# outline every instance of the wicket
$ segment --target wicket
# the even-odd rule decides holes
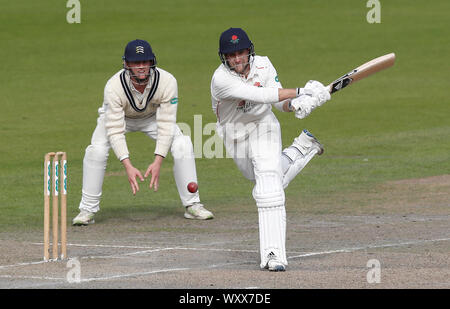
[[[60,254],[61,261],[67,257],[67,250],[66,246],[67,240],[67,221],[66,217],[67,207],[67,156],[65,152],[50,152],[45,155],[44,162],[44,261],[49,261],[50,249],[50,194],[53,198],[52,211],[52,230],[53,234],[52,241],[52,254],[53,260],[58,260],[58,222],[59,202],[58,197],[61,192],[61,256]],[[60,184],[60,166],[59,159],[60,157],[62,168],[62,187]],[[50,160],[52,159],[52,168],[50,165]]]

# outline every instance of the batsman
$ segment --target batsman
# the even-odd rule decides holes
[[[161,68],[156,67],[157,61],[150,45],[146,40],[136,40],[129,42],[126,46],[123,58],[123,68],[108,80],[104,89],[104,98],[102,106],[98,110],[97,125],[92,136],[90,145],[86,148],[83,164],[83,180],[81,201],[79,205],[80,213],[72,221],[73,225],[85,225],[94,223],[94,216],[99,210],[103,183],[109,152],[111,148],[124,167],[133,195],[139,191],[139,182],[150,176],[149,188],[158,189],[161,165],[170,150],[173,157],[173,169],[175,181],[182,204],[185,208],[184,217],[190,219],[213,219],[213,214],[204,207],[200,202],[199,192],[188,192],[187,185],[191,182],[197,183],[197,177],[192,142],[188,136],[184,136],[176,123],[178,100],[178,91],[177,82],[174,76]],[[125,137],[126,132],[142,132],[152,139],[156,141],[153,161],[148,167],[144,175],[133,166]]]
[[[259,219],[260,267],[272,271],[285,271],[287,263],[285,244],[286,232],[285,189],[293,178],[301,171],[312,158],[323,153],[323,147],[315,137],[306,130],[301,131],[300,135],[294,139],[291,145],[282,151],[282,144],[280,124],[272,111],[272,106],[283,112],[295,112],[296,117],[302,119],[309,115],[311,111],[330,99],[329,89],[317,81],[309,81],[303,88],[283,89],[276,71],[268,57],[256,55],[253,44],[245,31],[240,28],[230,28],[221,34],[219,41],[219,56],[222,63],[213,74],[211,85],[212,108],[217,118],[217,132],[222,139],[228,154],[232,155],[238,168],[246,178],[254,182],[252,194],[257,206]]]

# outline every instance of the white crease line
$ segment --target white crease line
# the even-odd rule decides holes
[[[256,250],[246,250],[234,249],[216,248],[195,248],[179,247],[175,247],[170,249],[177,250],[187,250],[206,251],[214,251],[237,252],[241,252],[250,253],[259,252]]]
[[[430,242],[448,241],[450,238],[441,238],[443,239],[424,240],[418,241],[414,241],[398,243],[379,245],[359,247],[356,247],[344,249],[334,250],[319,252],[317,252],[302,254],[294,256],[287,257],[287,259],[292,259],[296,258],[313,256],[330,254],[337,253],[346,253],[363,250],[370,249],[382,248],[391,247],[395,247],[409,245],[415,245]]]
[[[204,251],[239,252],[252,253],[259,252],[255,250],[242,250],[228,249],[206,248],[197,248],[175,247],[170,247],[168,248],[153,248],[149,250],[139,251],[113,255],[95,256],[82,256],[77,258],[82,259],[99,259],[118,258],[143,254],[156,252],[176,250],[181,250]],[[8,265],[4,265],[0,266],[0,269],[22,266],[27,266],[32,265],[43,264],[53,262],[51,261],[39,261],[35,262],[28,262]],[[122,248],[137,248],[130,246],[116,246]],[[107,245],[94,245],[100,247],[112,247]],[[143,248],[152,248],[150,247],[140,247]],[[68,244],[68,246],[72,246],[72,244]],[[39,244],[38,242],[33,244]],[[83,246],[82,244],[77,246]]]
[[[410,245],[431,242],[448,241],[450,238],[442,238],[440,239],[424,240],[390,244],[369,246],[348,248],[346,249],[342,249],[308,253],[297,255],[287,257],[287,259],[293,259],[297,258],[331,254],[336,253],[349,253],[349,252],[387,247],[392,247]],[[154,252],[176,250],[193,250],[214,251],[237,252],[241,252],[254,253],[259,251],[253,250],[241,250],[227,249],[205,248],[194,248],[174,247],[169,248],[164,248],[148,250],[122,254],[118,255],[102,256],[96,256],[80,257],[81,259],[112,258],[116,258],[126,256],[136,255],[145,253]],[[37,265],[38,264],[48,263],[49,262],[40,261],[36,262],[22,263],[0,266],[0,269],[21,266]],[[104,245],[95,245],[98,246],[108,246]],[[130,247],[128,246],[121,246],[124,247]],[[223,265],[229,265],[227,264],[220,264]],[[240,264],[238,263],[232,263],[235,264]]]
[[[120,248],[139,249],[150,249],[161,248],[159,247],[138,246],[134,246],[116,245],[103,245],[85,244],[67,244],[67,246],[82,247],[92,247],[111,248]],[[43,243],[30,243],[33,245],[43,245]]]
[[[33,262],[27,262],[14,264],[8,265],[4,265],[0,266],[0,269],[8,268],[12,267],[23,266],[35,265],[48,263],[42,260],[43,261]]]
[[[96,256],[78,257],[81,259],[100,259],[117,258],[121,258],[130,256],[134,256],[144,254],[157,252],[168,251],[182,250],[201,251],[209,251],[232,252],[237,252],[254,253],[259,251],[253,250],[244,250],[226,249],[204,248],[195,248],[175,247],[171,247],[169,248],[162,248],[142,251],[112,255],[100,256]]]
[[[32,276],[28,276],[4,275],[0,275],[0,278],[20,279],[31,279],[48,280],[63,280],[66,278],[60,278],[48,277]]]
[[[136,273],[132,273],[120,275],[116,275],[104,277],[96,277],[84,279],[80,279],[80,283],[85,282],[100,281],[124,278],[129,277],[134,277],[153,274],[160,273],[168,272],[177,271],[189,270],[189,268],[174,268],[172,269],[166,269],[144,272]],[[21,279],[30,279],[49,280],[53,280],[62,281],[67,279],[65,278],[44,277],[34,276],[22,276],[4,275],[0,275],[0,278]]]
[[[91,278],[81,279],[79,283],[83,283],[97,281],[101,281],[118,279],[130,277],[136,277],[154,274],[160,273],[181,271],[192,270],[195,268],[174,268],[170,269],[164,269],[145,272],[133,273],[119,275],[115,275],[103,277],[95,277]],[[29,279],[52,280],[58,280],[62,281],[67,279],[65,278],[41,277],[35,276],[20,276],[4,275],[0,275],[0,278],[23,279]],[[244,262],[232,263],[227,263],[211,265],[206,266],[206,268],[215,268],[223,266],[236,265],[247,263],[251,262],[249,261]]]
[[[181,271],[188,270],[191,268],[174,268],[172,269],[166,269],[151,271],[146,272],[134,273],[120,275],[116,275],[105,277],[98,277],[83,279],[80,280],[80,282],[85,282],[100,281],[117,279],[129,277],[135,277],[153,274],[160,273],[168,272]]]
[[[194,250],[217,251],[226,251],[247,252],[255,252],[255,250],[240,250],[236,249],[208,248],[198,248],[176,247],[169,248],[159,247],[137,246],[115,245],[103,245],[83,244],[67,244],[67,246],[80,247],[94,247],[111,248],[140,249],[159,250],[165,250],[169,249],[178,250],[176,249],[185,250]],[[30,243],[33,245],[43,245],[43,243]],[[218,243],[212,243],[210,244],[205,244],[208,245],[213,245]],[[146,251],[141,251],[144,252]]]
[[[203,251],[209,251],[232,252],[241,252],[250,253],[259,252],[255,250],[243,250],[227,249],[205,248],[197,248],[175,247],[170,247],[168,248],[161,248],[141,251],[126,253],[113,255],[99,256],[92,256],[80,257],[80,259],[89,259],[116,258],[129,256],[133,256],[150,253],[166,251],[179,250]]]
[[[97,277],[85,279],[81,279],[80,282],[87,282],[96,281],[107,280],[118,279],[128,277],[134,277],[152,274],[159,273],[169,272],[180,271],[192,270],[196,268],[174,268],[172,269],[165,269],[153,271],[144,272],[138,273],[134,273],[121,275],[117,275],[105,277]],[[250,263],[250,261],[244,261],[242,262],[226,263],[209,265],[205,267],[208,268],[215,268],[223,266],[236,265],[248,263]]]

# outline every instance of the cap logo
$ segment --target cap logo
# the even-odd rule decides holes
[[[140,53],[144,54],[144,47],[142,46],[137,46],[136,49],[136,54]]]
[[[239,41],[239,39],[237,35],[232,35],[230,42],[234,44],[237,44]]]

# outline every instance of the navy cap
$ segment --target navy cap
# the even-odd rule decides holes
[[[219,44],[219,54],[226,54],[234,52],[245,49],[251,48],[253,45],[246,33],[243,29],[239,28],[230,28],[223,32],[220,37]]]
[[[155,56],[152,51],[152,49],[150,45],[147,41],[138,39],[137,39],[128,43],[125,49],[123,59],[128,62],[144,61],[155,60]]]

